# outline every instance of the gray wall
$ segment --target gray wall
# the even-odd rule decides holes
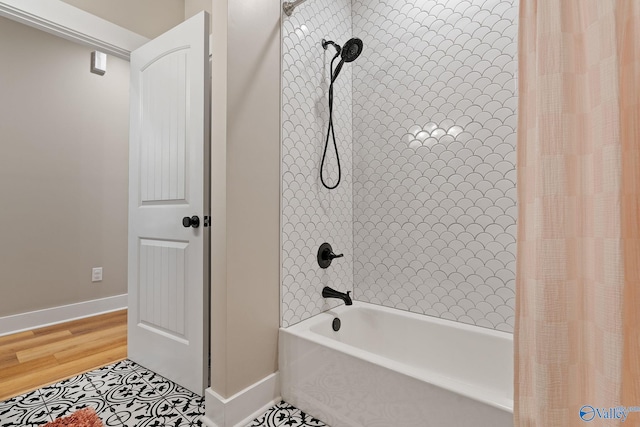
[[[281,4],[279,0],[257,2],[250,0],[213,0],[212,133],[212,316],[211,325],[212,389],[225,398],[277,371],[277,345],[279,318],[280,166],[280,18]]]
[[[187,0],[188,5],[185,4],[185,0],[62,0],[64,2],[139,34],[151,39],[156,37],[184,21],[186,12],[191,12],[197,5],[192,4],[197,0]]]
[[[129,63],[110,56],[106,75],[101,77],[89,72],[90,49],[6,19],[0,18],[0,193],[0,316],[9,315],[127,293],[127,278],[128,116]],[[91,284],[91,267],[104,267],[104,281]]]
[[[210,15],[210,23],[211,21],[210,30],[213,28],[212,0],[184,0],[184,16],[185,20],[195,15],[201,11],[207,11]]]

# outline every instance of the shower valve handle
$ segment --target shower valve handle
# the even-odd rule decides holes
[[[317,254],[317,260],[320,267],[324,269],[331,265],[332,260],[336,258],[340,258],[344,256],[343,254],[335,254],[332,249],[331,245],[328,243],[323,243],[320,247]]]

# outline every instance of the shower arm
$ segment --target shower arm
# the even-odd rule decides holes
[[[291,16],[295,8],[301,4],[307,1],[308,0],[296,0],[294,1],[284,2],[283,5],[283,9],[284,13],[288,16]]]

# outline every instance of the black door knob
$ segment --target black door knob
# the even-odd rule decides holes
[[[183,226],[186,228],[190,227],[197,228],[199,227],[200,223],[199,217],[195,215],[191,217],[184,217],[182,221]]]

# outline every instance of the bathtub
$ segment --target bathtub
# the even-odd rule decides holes
[[[279,352],[282,396],[284,400],[333,427],[351,426],[380,427],[512,427],[513,343],[511,334],[355,301],[352,306],[340,306],[290,327],[280,329]],[[341,320],[341,329],[336,332],[331,328],[335,317]]]

